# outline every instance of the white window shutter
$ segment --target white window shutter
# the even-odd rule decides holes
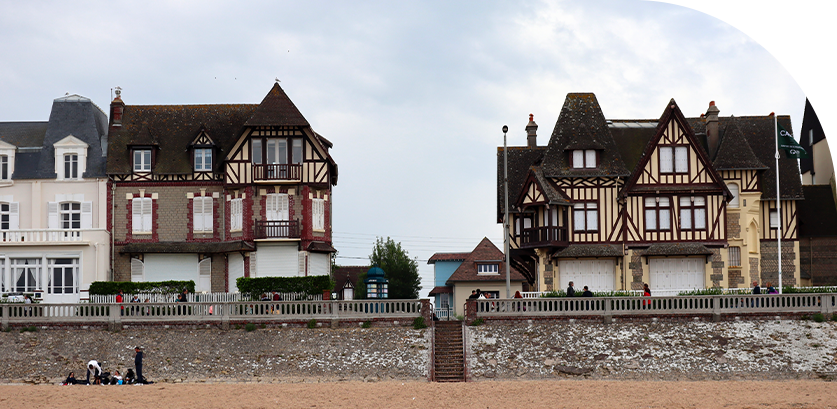
[[[148,232],[152,232],[152,198],[142,198],[142,224],[142,231]]]
[[[81,229],[92,229],[92,219],[93,217],[92,202],[81,202],[81,214],[80,223]]]
[[[673,168],[672,147],[660,147],[659,150],[660,172],[665,173],[673,173]]]
[[[585,153],[585,167],[588,168],[596,168],[596,151],[594,150],[586,150]]]
[[[9,202],[9,230],[15,230],[19,229],[19,202]]]
[[[213,232],[213,217],[214,213],[213,208],[214,205],[212,197],[204,197],[204,230],[209,232]]]
[[[279,197],[279,204],[278,208],[279,216],[279,220],[288,221],[289,219],[289,198],[287,194],[280,194]]]
[[[571,153],[573,154],[572,161],[573,161],[572,166],[574,168],[583,168],[584,166],[584,151],[582,150],[575,150]]]
[[[203,197],[193,197],[193,231],[204,231],[203,202]]]
[[[211,291],[211,258],[205,258],[199,262],[199,277],[197,285],[196,291],[207,292]]]
[[[131,282],[144,282],[144,263],[140,260],[135,258],[131,260]]]
[[[680,173],[684,173],[688,172],[688,148],[682,146],[675,148],[675,164],[676,172]]]
[[[274,194],[268,194],[266,198],[266,216],[267,220],[279,220],[278,213],[278,208],[277,210],[279,200],[278,199],[278,195]]]
[[[48,202],[48,229],[56,229],[60,228],[59,217],[59,202]]]
[[[305,276],[307,275],[306,271],[307,263],[306,264],[307,258],[307,252],[299,252],[298,255],[299,268],[298,275],[301,276]]]
[[[324,230],[324,199],[312,199],[312,225],[313,229],[318,230]]]
[[[132,232],[140,232],[144,231],[143,227],[142,206],[142,198],[136,198],[132,200]]]

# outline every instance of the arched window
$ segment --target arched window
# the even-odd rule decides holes
[[[733,208],[739,208],[739,201],[740,203],[739,194],[739,188],[737,184],[732,183],[728,183],[726,186],[732,194],[733,197],[732,200],[728,203],[728,207]]]

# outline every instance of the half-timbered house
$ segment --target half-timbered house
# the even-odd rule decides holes
[[[315,132],[279,85],[275,84],[260,104],[188,105],[125,105],[119,93],[111,105],[109,160],[107,170],[112,180],[110,203],[112,228],[115,244],[115,279],[126,281],[195,280],[198,291],[236,291],[235,280],[240,277],[330,275],[330,255],[334,252],[331,239],[331,188],[337,182],[337,167],[329,153],[331,142]]]
[[[547,147],[537,147],[537,126],[530,115],[527,146],[508,148],[511,260],[535,289],[545,291],[566,287],[570,281],[598,290],[639,289],[647,282],[653,290],[667,292],[701,288],[747,286],[751,280],[778,282],[775,167],[773,159],[773,117],[719,117],[714,101],[700,118],[685,118],[674,99],[670,101],[658,120],[606,120],[594,94],[568,94]],[[796,228],[796,201],[803,199],[796,160],[780,159],[782,214],[783,284],[796,285],[799,281],[799,246]],[[503,148],[498,149],[498,223],[503,217]],[[790,117],[778,117],[780,124],[790,130]]]

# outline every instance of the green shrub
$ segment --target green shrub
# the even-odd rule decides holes
[[[812,318],[808,315],[803,315],[799,318],[802,320],[809,320]]]
[[[833,321],[837,321],[837,313],[833,313],[835,314],[832,314],[831,320]]]
[[[472,322],[471,325],[472,326],[479,326],[485,323],[483,318],[478,318]]]
[[[372,322],[370,321],[366,321],[361,324],[361,328],[370,328],[372,324]]]
[[[800,288],[791,286],[782,286],[782,294],[801,293],[837,293],[837,286],[827,287],[804,288]]]
[[[455,313],[454,318],[459,321],[463,321],[464,320],[464,316],[460,314],[456,314]]]
[[[245,325],[245,329],[247,332],[251,332],[255,330],[256,329],[256,325],[253,323],[248,323]]]
[[[307,326],[309,329],[313,329],[317,327],[317,323],[316,319],[313,319],[313,318],[307,322]]]
[[[821,313],[817,313],[813,315],[813,320],[816,322],[820,323],[825,321],[825,316]]]
[[[110,295],[117,294],[121,289],[125,294],[146,293],[166,294],[171,293],[180,293],[185,289],[192,293],[196,290],[194,281],[187,281],[142,282],[99,281],[91,283],[89,290],[89,294],[94,295]]]
[[[29,327],[25,327],[21,328],[20,332],[22,333],[25,332],[38,332],[39,329],[35,326],[27,326]]]
[[[276,291],[282,293],[301,293],[307,295],[321,295],[324,290],[333,290],[334,284],[329,276],[310,276],[306,277],[260,277],[256,278],[248,277],[240,277],[235,281],[240,293],[248,294],[256,299],[262,294],[272,291]]]
[[[562,290],[556,291],[552,291],[546,292],[540,295],[540,297],[547,298],[561,297],[565,297],[566,293]]]
[[[413,322],[413,328],[416,329],[423,329],[427,327],[427,326],[424,321],[424,317],[416,317]]]

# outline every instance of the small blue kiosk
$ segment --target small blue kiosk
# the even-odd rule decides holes
[[[364,280],[364,284],[366,285],[368,299],[383,299],[388,298],[388,280],[386,279],[384,270],[375,265],[367,271],[367,276]]]

